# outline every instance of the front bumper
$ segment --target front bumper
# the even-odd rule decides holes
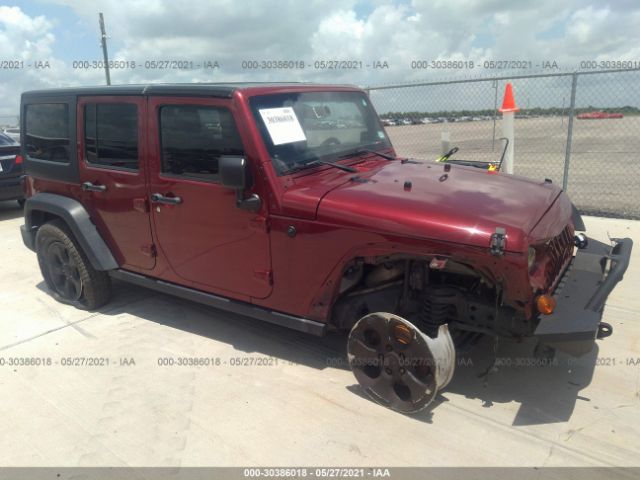
[[[629,263],[633,244],[631,238],[613,239],[613,246],[590,239],[587,248],[578,251],[553,293],[558,303],[552,315],[543,315],[534,333],[542,343],[566,352],[574,356],[581,356],[591,351],[598,332],[606,300],[619,281],[621,281]]]

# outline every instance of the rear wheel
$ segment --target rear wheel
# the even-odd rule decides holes
[[[36,248],[39,266],[46,283],[55,298],[60,302],[70,304],[82,309],[93,310],[103,305],[109,300],[111,291],[110,278],[106,272],[95,270],[74,239],[73,235],[62,221],[57,220],[45,224],[39,228],[36,237]]]

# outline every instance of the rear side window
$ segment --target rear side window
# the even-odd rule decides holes
[[[90,163],[108,167],[138,170],[138,133],[137,106],[133,104],[85,104],[85,118],[84,139],[86,160]]]
[[[225,108],[189,105],[170,105],[161,107],[160,112],[161,149],[162,156],[161,171],[166,174],[174,175],[215,182],[219,181],[218,163],[220,155],[243,155],[242,143],[230,110]]]
[[[25,111],[26,121],[26,127],[25,138],[27,154],[31,159],[44,160],[60,163],[68,163],[70,157],[69,122],[68,104],[44,103],[42,104],[28,104]]]

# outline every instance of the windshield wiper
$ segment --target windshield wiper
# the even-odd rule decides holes
[[[346,154],[340,157],[341,158],[346,158],[350,157],[359,156],[365,153],[367,153],[374,154],[390,161],[395,160],[397,158],[386,154],[384,154],[375,150],[357,148],[355,151]]]
[[[289,169],[284,172],[286,174],[292,173],[309,168],[320,165],[328,165],[350,173],[357,173],[357,169],[349,166],[334,163],[329,161],[319,160],[314,160],[314,161],[304,164],[293,167]]]
[[[380,152],[375,150],[365,149],[359,149],[358,152],[369,153],[377,155],[390,161],[395,160],[398,158],[396,157],[382,153]]]

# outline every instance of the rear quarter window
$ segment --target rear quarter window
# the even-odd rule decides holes
[[[69,110],[67,103],[43,103],[41,104],[30,104],[26,106],[25,113],[25,145],[27,154],[30,158],[60,163],[68,163],[70,156],[69,123]]]

